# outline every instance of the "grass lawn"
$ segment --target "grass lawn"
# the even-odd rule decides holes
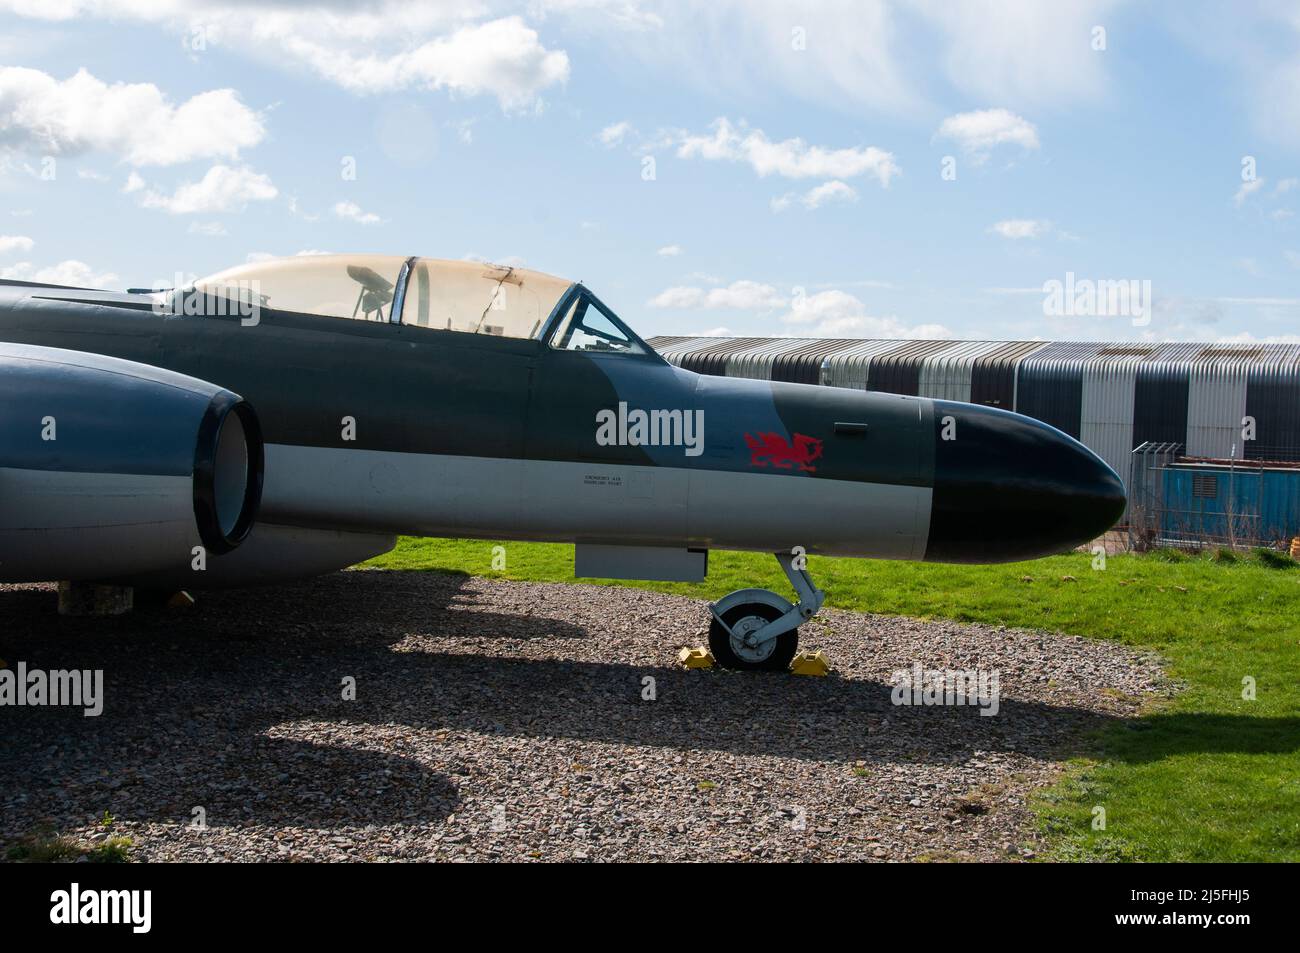
[[[1160,652],[1184,690],[1129,723],[1112,725],[1096,737],[1089,759],[1076,761],[1064,781],[1038,798],[1039,821],[1049,838],[1048,857],[1065,860],[1220,861],[1300,861],[1300,570],[1292,564],[1277,568],[1252,557],[1226,561],[1158,554],[1109,556],[1103,570],[1094,569],[1089,554],[1075,554],[1000,566],[963,566],[810,558],[809,569],[832,606],[852,610],[1032,627],[1110,640]],[[477,575],[531,581],[574,581],[572,545],[505,543],[507,569],[493,572],[491,541],[404,538],[394,551],[363,565],[383,568],[455,570]],[[713,552],[708,580],[700,584],[605,582],[713,600],[736,588],[762,585],[789,596],[789,586],[771,555]],[[1106,808],[1106,830],[1092,830],[1093,807]],[[1243,678],[1254,678],[1255,700],[1243,700]]]

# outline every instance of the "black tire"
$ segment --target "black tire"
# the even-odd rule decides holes
[[[798,641],[798,632],[797,628],[776,637],[771,653],[761,660],[747,659],[737,654],[733,649],[730,635],[715,618],[711,618],[709,633],[710,650],[717,664],[724,668],[745,671],[787,671],[797,651]],[[734,626],[746,617],[757,616],[770,622],[784,614],[778,609],[765,603],[746,603],[735,606],[722,614],[727,626]]]

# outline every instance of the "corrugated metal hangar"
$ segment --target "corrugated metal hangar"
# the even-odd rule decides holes
[[[818,384],[971,402],[1015,411],[1038,418],[1081,440],[1106,460],[1129,485],[1131,450],[1147,442],[1180,444],[1191,458],[1300,461],[1300,345],[1173,343],[662,337],[649,342],[667,361],[699,373]],[[1243,418],[1254,418],[1254,439],[1243,439]]]

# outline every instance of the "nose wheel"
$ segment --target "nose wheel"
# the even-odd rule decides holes
[[[797,651],[798,639],[797,628],[762,642],[756,642],[757,633],[764,627],[780,618],[783,614],[779,608],[760,601],[737,604],[711,620],[709,635],[710,650],[716,662],[724,668],[755,671],[786,671]]]
[[[793,604],[774,592],[762,589],[747,589],[734,592],[713,605],[709,634],[710,651],[718,665],[730,669],[754,671],[787,671],[797,651],[798,643],[797,626],[820,610],[825,594],[815,587],[805,568],[796,568],[795,556],[777,552],[777,558],[800,599]]]

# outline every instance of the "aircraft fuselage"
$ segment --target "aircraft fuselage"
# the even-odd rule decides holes
[[[230,316],[160,314],[145,296],[12,285],[0,288],[0,340],[98,353],[154,365],[217,384],[247,399],[257,411],[267,448],[260,523],[376,533],[542,540],[581,543],[819,553],[893,559],[994,562],[1030,558],[1076,545],[1107,529],[1123,509],[1123,486],[1101,460],[1073,439],[1033,419],[976,405],[816,386],[698,375],[669,365],[656,355],[557,350],[545,341],[262,309],[255,324]]]

